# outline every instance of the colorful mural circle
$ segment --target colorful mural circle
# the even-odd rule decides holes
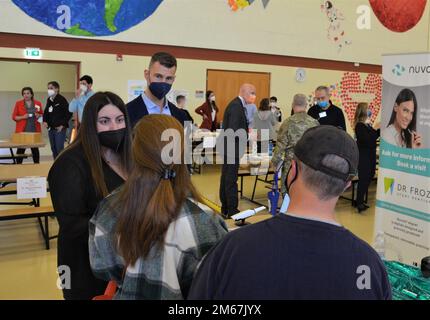
[[[395,32],[405,32],[413,28],[420,21],[426,6],[427,0],[369,0],[371,6],[379,21],[388,29]]]
[[[107,36],[117,34],[126,30],[145,20],[154,13],[163,0],[107,0],[103,1],[97,0],[12,0],[12,2],[28,15],[50,27],[68,34],[83,36]]]

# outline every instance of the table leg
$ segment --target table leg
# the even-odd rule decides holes
[[[13,152],[13,148],[9,148],[13,163],[16,164],[17,164],[17,160]]]

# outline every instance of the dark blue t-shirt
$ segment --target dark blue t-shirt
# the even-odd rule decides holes
[[[280,215],[229,233],[220,243],[211,250],[203,261],[193,282],[188,299],[256,299],[260,300],[269,299],[391,299],[391,289],[385,268],[377,253],[370,246],[343,227],[323,222],[284,215]]]

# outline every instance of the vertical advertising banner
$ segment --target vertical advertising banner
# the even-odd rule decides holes
[[[381,127],[381,139],[379,155],[379,167],[377,191],[375,233],[381,231],[385,234],[386,259],[399,261],[412,265],[419,265],[422,258],[430,255],[430,52],[419,54],[389,55],[383,57],[383,81]]]

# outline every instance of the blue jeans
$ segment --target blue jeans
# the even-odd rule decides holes
[[[49,137],[51,148],[53,155],[54,159],[57,157],[60,152],[64,149],[64,145],[66,136],[66,128],[64,128],[59,132],[55,129],[53,128],[49,130]]]

